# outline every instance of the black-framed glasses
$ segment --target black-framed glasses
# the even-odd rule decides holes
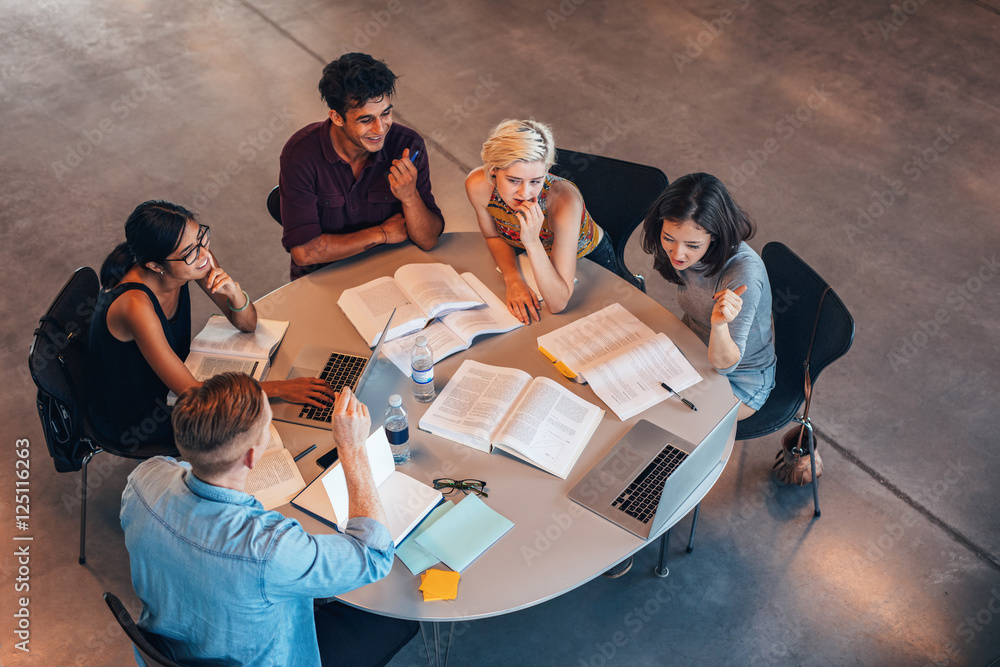
[[[485,489],[486,481],[472,479],[456,480],[448,478],[439,478],[433,480],[433,485],[436,490],[447,489],[443,495],[448,495],[456,490],[460,490],[466,494],[470,491],[484,498],[489,497]]]
[[[192,265],[198,260],[201,255],[201,250],[208,248],[210,241],[210,229],[208,225],[201,224],[196,239],[196,245],[193,247],[180,258],[172,259],[165,259],[162,261],[182,261],[188,265]]]

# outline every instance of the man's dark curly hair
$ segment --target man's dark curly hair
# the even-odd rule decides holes
[[[349,109],[363,106],[371,100],[377,100],[395,94],[395,76],[385,63],[363,53],[347,53],[325,66],[318,88],[322,98],[331,110],[335,111],[345,120]]]

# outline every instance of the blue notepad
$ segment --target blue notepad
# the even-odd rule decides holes
[[[446,565],[457,572],[461,572],[513,527],[514,523],[488,507],[477,495],[469,495],[415,539],[417,543]]]
[[[433,510],[396,548],[396,554],[413,575],[418,574],[440,561],[437,557],[431,554],[415,542],[415,538],[420,535],[428,529],[455,506],[452,501],[446,501]]]

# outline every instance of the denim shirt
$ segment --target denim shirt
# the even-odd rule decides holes
[[[313,611],[313,599],[335,596],[384,577],[391,569],[394,547],[386,527],[371,518],[351,518],[342,533],[309,535],[298,522],[273,511],[266,511],[252,495],[208,484],[195,477],[189,465],[165,456],[144,461],[130,475],[123,496],[120,516],[130,560],[133,586],[144,606],[137,625],[159,637],[158,645],[170,657],[185,664],[199,664],[199,659],[220,665],[320,665]]]

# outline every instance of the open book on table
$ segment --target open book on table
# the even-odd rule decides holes
[[[269,441],[262,456],[247,476],[244,488],[245,492],[256,497],[267,511],[290,502],[306,485],[291,454],[283,445],[279,435],[273,424],[269,424]]]
[[[369,346],[374,347],[392,312],[396,308],[394,324],[386,336],[387,341],[423,329],[431,319],[459,310],[481,307],[485,303],[474,288],[449,265],[437,263],[407,264],[397,269],[393,277],[381,277],[354,288],[345,289],[338,301],[339,306]]]
[[[663,382],[679,393],[703,379],[665,334],[655,332],[619,304],[615,303],[599,311],[537,338],[539,350],[556,365],[557,369],[567,377],[588,383],[599,397],[624,421],[665,400],[672,394],[661,386]]]
[[[383,344],[382,352],[406,375],[410,375],[410,353],[418,336],[425,336],[433,352],[434,364],[451,355],[468,349],[479,335],[509,332],[524,325],[512,315],[503,302],[472,273],[464,273],[463,277],[485,303],[485,307],[469,310],[456,311],[443,316],[422,330]]]
[[[470,360],[465,360],[434,402],[419,421],[419,427],[429,432],[487,452],[496,447],[565,480],[603,417],[604,410],[578,397],[552,380],[542,377],[532,379],[530,375],[517,369],[491,366]]]
[[[270,359],[283,339],[289,327],[289,321],[258,319],[256,330],[249,333],[241,332],[222,315],[216,314],[211,316],[203,329],[191,342],[190,351],[184,363],[197,381],[201,382],[218,374],[226,372],[244,373],[259,381],[264,380],[270,367]],[[172,406],[178,397],[174,392],[169,391],[167,401]]]
[[[391,452],[384,428],[380,427],[367,439],[366,446],[372,473],[388,522],[388,528],[394,543],[398,545],[443,498],[441,492],[395,469]],[[342,462],[338,460],[307,487],[292,501],[292,505],[326,521],[343,526],[349,518],[349,495]]]
[[[223,372],[241,372],[260,380],[265,379],[269,364],[269,360],[287,332],[289,321],[258,319],[256,330],[250,333],[244,333],[235,328],[224,316],[216,314],[211,317],[203,330],[192,340],[189,354],[184,363],[199,382]]]

